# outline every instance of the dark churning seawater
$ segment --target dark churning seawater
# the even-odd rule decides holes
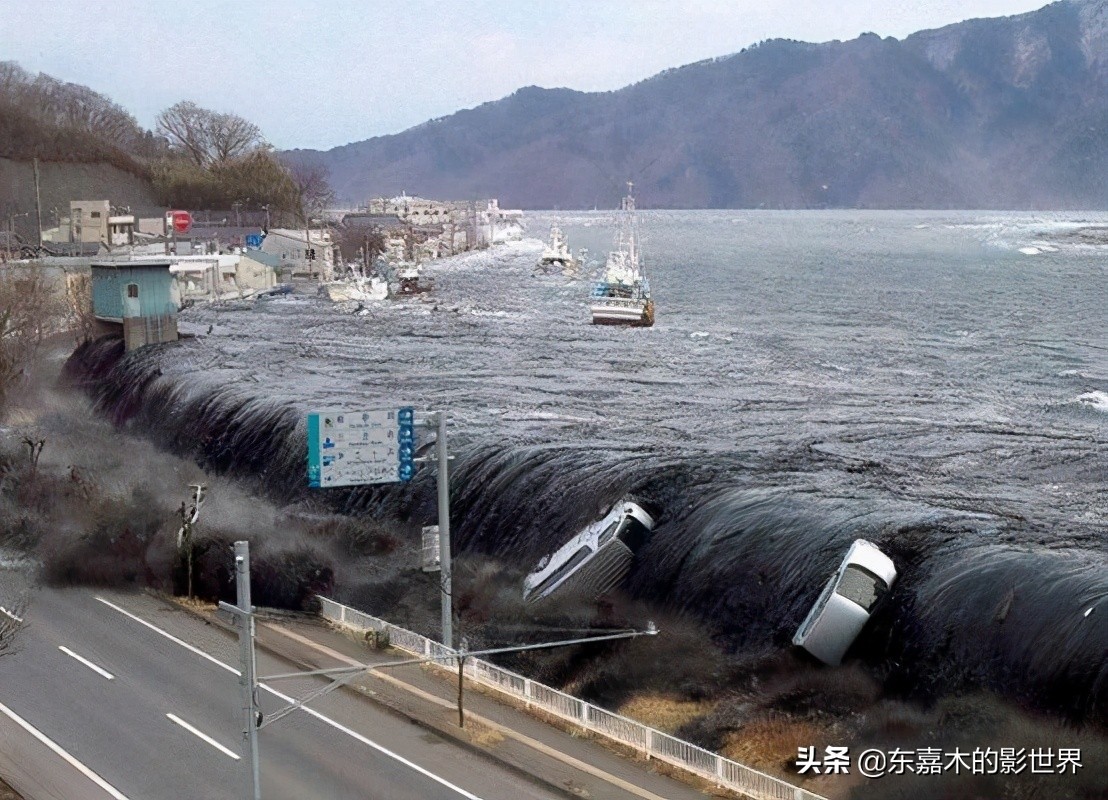
[[[901,579],[853,653],[918,688],[941,690],[981,684],[1079,718],[1108,719],[1108,248],[1086,229],[1108,226],[1108,216],[954,212],[642,212],[643,246],[658,313],[653,329],[623,329],[588,325],[589,279],[532,275],[542,244],[532,240],[431,264],[437,290],[426,299],[382,303],[352,314],[306,296],[187,310],[182,325],[211,335],[135,354],[101,375],[100,406],[218,469],[263,476],[270,488],[290,499],[305,494],[303,413],[316,408],[411,406],[452,411],[457,459],[452,478],[457,547],[525,565],[550,552],[630,490],[662,506],[664,513],[628,584],[631,594],[702,618],[729,649],[784,647],[853,539],[870,538],[896,561]],[[598,261],[612,242],[612,213],[529,214],[529,235],[544,240],[552,220]],[[423,469],[413,485],[332,492],[346,511],[388,516],[411,494],[433,495],[433,473]]]

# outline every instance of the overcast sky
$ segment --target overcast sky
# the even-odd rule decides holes
[[[325,2],[222,0],[119,0],[106,4],[58,0],[43,4],[26,0],[0,0],[0,59],[17,61],[27,70],[86,85],[113,98],[150,128],[158,111],[186,98],[206,107],[238,113],[259,125],[274,146],[326,148],[406,129],[423,121],[505,96],[526,84],[593,91],[619,88],[667,68],[733,52],[765,38],[813,40],[851,39],[866,31],[897,37],[971,18],[1008,15],[1040,8],[1046,0],[611,0],[329,0]]]

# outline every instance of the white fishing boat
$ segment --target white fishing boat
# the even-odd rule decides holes
[[[637,217],[634,198],[632,192],[633,184],[628,182],[629,193],[622,201],[620,226],[615,249],[609,253],[600,280],[594,285],[590,300],[590,311],[593,324],[622,325],[648,327],[654,324],[654,306],[649,283],[644,273],[638,242]]]
[[[628,497],[620,502],[602,519],[590,525],[551,555],[544,557],[533,572],[525,578],[523,596],[527,602],[536,602],[557,592],[570,591],[592,599],[611,591],[620,585],[630,570],[635,554],[647,541],[656,521],[639,503]]]
[[[574,257],[569,247],[564,234],[557,225],[551,225],[550,239],[540,258],[538,267],[540,271],[551,272],[558,270],[567,275],[574,275],[578,270],[581,262]]]

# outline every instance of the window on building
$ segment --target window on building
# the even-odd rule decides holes
[[[91,218],[95,219],[99,219],[101,215],[99,211],[92,211],[90,214]]]
[[[127,284],[127,298],[139,298],[139,289],[138,285],[134,283]]]

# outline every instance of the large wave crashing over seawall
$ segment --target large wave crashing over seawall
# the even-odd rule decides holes
[[[633,491],[666,509],[653,538],[639,558],[629,591],[649,602],[694,613],[732,650],[784,647],[850,542],[859,536],[876,542],[900,567],[899,583],[854,652],[886,672],[890,680],[911,693],[931,696],[969,686],[984,686],[1077,719],[1103,719],[1108,708],[1108,557],[1095,550],[1047,547],[1010,520],[856,495],[839,498],[765,487],[760,470],[722,458],[690,465],[652,452],[574,447],[468,446],[462,448],[453,475],[453,517],[458,550],[484,552],[512,564],[528,564],[556,547],[622,495]],[[123,358],[121,342],[105,339],[82,347],[70,362],[70,375],[80,376],[104,412],[207,467],[255,482],[281,500],[305,499],[305,432],[300,409],[244,396],[229,388],[199,391],[160,375],[153,350]],[[434,473],[425,469],[411,485],[328,490],[324,501],[336,510],[385,518],[434,520]]]
[[[654,535],[638,559],[626,589],[632,596],[703,619],[721,645],[742,653],[784,648],[854,538],[869,538],[893,558],[901,578],[853,651],[894,690],[924,697],[981,685],[1077,719],[1106,720],[1108,708],[1108,563],[1106,415],[1095,400],[1108,390],[1108,370],[1102,320],[1108,292],[1098,254],[1063,248],[1030,256],[994,243],[971,215],[858,212],[813,214],[646,212],[643,241],[658,309],[656,327],[632,332],[587,325],[586,283],[532,274],[541,246],[525,244],[436,262],[431,302],[390,301],[349,315],[303,294],[251,305],[195,307],[181,314],[182,324],[210,335],[124,355],[118,342],[100,341],[79,348],[69,366],[103,413],[213,470],[235,474],[282,500],[309,500],[339,511],[414,525],[434,519],[434,470],[422,467],[411,484],[309,493],[305,477],[305,411],[327,408],[385,407],[401,399],[421,410],[448,408],[453,419],[452,517],[460,552],[488,554],[522,573],[629,491],[662,509]],[[603,253],[609,228],[563,223],[572,246]]]

